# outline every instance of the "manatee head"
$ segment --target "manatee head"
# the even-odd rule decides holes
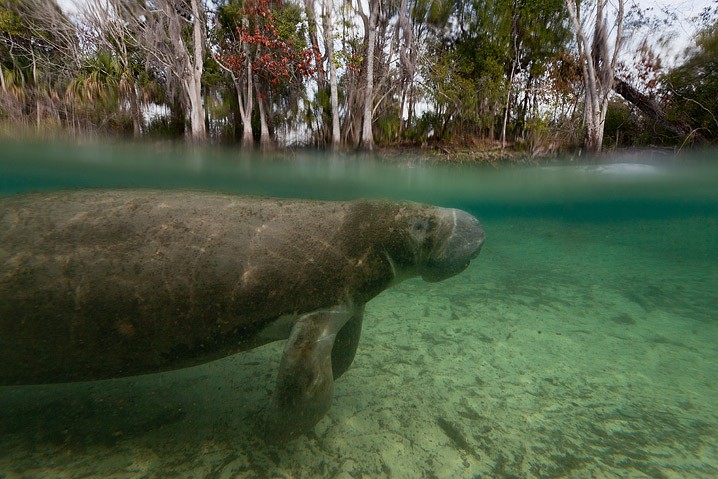
[[[430,282],[438,282],[462,272],[479,253],[484,241],[484,231],[478,220],[465,211],[409,202],[375,201],[365,200],[352,203],[342,229],[338,237],[341,241],[341,248],[348,256],[356,259],[348,264],[360,266],[352,268],[348,276],[353,276],[355,295],[366,301],[388,287],[409,278],[419,276]]]
[[[395,282],[414,276],[420,276],[426,281],[437,282],[461,273],[478,254],[484,242],[484,230],[478,220],[465,211],[449,208],[443,208],[415,203],[402,203],[394,212],[392,234],[396,240],[385,250],[391,263]]]
[[[471,260],[477,257],[484,242],[485,234],[481,225],[475,217],[464,211],[456,209],[433,207],[425,214],[415,218],[410,227],[410,233],[413,237],[418,247],[418,257],[417,272],[425,281],[434,282],[441,281],[457,274],[467,268]]]

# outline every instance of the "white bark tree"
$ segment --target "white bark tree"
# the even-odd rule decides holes
[[[179,90],[181,102],[188,110],[191,129],[188,137],[194,141],[201,142],[207,139],[201,80],[204,67],[204,57],[206,41],[205,9],[199,0],[154,0],[137,4],[124,3],[126,11],[123,16],[127,21],[132,22],[137,30],[137,40],[150,62],[163,71],[168,83],[169,90]],[[187,26],[192,30],[188,42],[184,40]]]
[[[400,137],[404,130],[411,122],[413,106],[412,95],[417,62],[418,45],[413,30],[414,26],[412,18],[414,6],[416,2],[407,3],[407,0],[400,0],[400,5],[397,14],[397,20],[398,36],[401,40],[398,49],[400,69],[401,93],[400,105],[398,110],[399,116],[399,131]],[[405,106],[407,106],[408,114],[405,122],[404,116]]]
[[[370,0],[368,7],[370,11],[368,15],[363,13],[361,5],[358,10],[365,26],[366,49],[366,55],[364,67],[365,80],[361,135],[359,147],[364,150],[372,150],[374,147],[373,132],[372,128],[373,122],[374,82],[374,59],[376,43],[377,22],[379,16],[380,4],[379,0]]]
[[[193,32],[192,34],[193,52],[192,56],[187,55],[187,63],[188,70],[185,75],[185,90],[190,98],[191,109],[190,114],[191,119],[192,137],[194,141],[202,141],[206,140],[207,136],[205,125],[205,114],[203,102],[201,77],[202,78],[204,63],[204,51],[206,43],[206,37],[204,16],[204,12],[200,7],[199,0],[191,0],[192,19],[191,20]]]
[[[248,44],[232,33],[230,42],[235,43],[246,59],[246,64],[242,71],[235,71],[231,65],[225,63],[224,59],[219,56],[210,48],[210,52],[217,65],[231,77],[237,98],[239,114],[242,125],[242,137],[241,142],[242,148],[248,149],[254,147],[254,139],[251,119],[254,107],[254,96],[253,69],[251,52]],[[242,24],[245,29],[248,28],[249,21],[246,17],[242,19]],[[219,41],[215,38],[215,42]]]
[[[338,93],[337,76],[334,52],[334,44],[333,27],[334,23],[333,16],[333,0],[324,0],[324,10],[323,21],[325,49],[329,72],[330,97],[332,121],[331,146],[335,152],[341,147],[340,124],[338,102]]]
[[[586,134],[584,144],[586,150],[590,153],[597,153],[601,151],[609,96],[613,86],[615,69],[622,42],[624,11],[624,0],[619,0],[616,8],[615,27],[616,31],[612,54],[609,56],[607,17],[605,10],[608,0],[596,0],[596,8],[592,42],[589,41],[584,29],[585,24],[579,13],[579,9],[576,0],[566,0],[569,16],[574,27],[582,69],[582,73],[585,90],[585,118]]]
[[[242,137],[241,142],[242,148],[250,148],[254,146],[253,132],[251,122],[251,116],[254,108],[253,101],[253,96],[252,65],[251,58],[248,60],[245,73],[238,76],[231,68],[224,64],[221,59],[213,54],[215,61],[225,72],[229,74],[234,85],[238,103],[238,108],[242,125]]]
[[[265,151],[273,148],[273,141],[269,129],[269,125],[267,119],[267,109],[265,105],[265,100],[263,97],[263,93],[259,86],[259,82],[255,82],[255,86],[257,98],[257,104],[259,113],[260,129],[260,149]]]
[[[513,10],[511,34],[513,47],[513,53],[512,64],[507,84],[506,100],[504,106],[502,129],[501,136],[501,147],[503,150],[506,146],[506,134],[512,91],[513,84],[519,60],[518,17],[517,5],[514,1]]]
[[[249,45],[245,43],[242,45],[247,61],[244,84],[239,84],[235,81],[238,97],[240,111],[240,115],[243,126],[242,147],[247,148],[254,146],[254,139],[251,121],[254,106],[253,103],[253,72],[252,59],[250,53]],[[242,100],[242,91],[244,91],[244,103]],[[248,23],[247,18],[243,22]]]

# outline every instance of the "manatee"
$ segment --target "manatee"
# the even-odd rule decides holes
[[[192,191],[82,190],[14,195],[0,200],[0,385],[17,385],[85,381],[153,373],[196,365],[286,338],[275,388],[264,422],[268,436],[285,439],[310,431],[330,407],[334,380],[350,368],[360,335],[365,304],[382,291],[404,279],[418,276],[433,283],[460,273],[481,250],[485,234],[478,220],[464,211],[408,202],[369,200],[337,202],[261,198]]]

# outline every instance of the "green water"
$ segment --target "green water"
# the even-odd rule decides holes
[[[253,425],[270,398],[282,345],[277,343],[198,367],[162,374],[82,384],[0,388],[0,478],[110,477],[115,478],[379,478],[718,478],[718,153],[690,157],[648,156],[614,157],[597,166],[568,163],[518,168],[433,167],[417,158],[389,165],[354,156],[323,158],[297,153],[283,159],[244,158],[234,151],[127,146],[77,147],[0,144],[0,193],[82,187],[133,187],[209,189],[244,194],[335,199],[376,196],[408,199],[467,209],[483,222],[488,238],[480,257],[463,274],[434,285],[413,279],[388,290],[367,305],[362,339],[352,368],[336,384],[332,408],[312,434],[280,447],[260,441]]]

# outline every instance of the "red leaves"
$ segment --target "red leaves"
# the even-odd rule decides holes
[[[237,72],[243,69],[245,64],[245,56],[241,54],[228,54],[224,55],[220,55],[219,59],[221,63],[236,72]]]
[[[321,69],[321,52],[312,48],[298,49],[288,40],[279,38],[279,34],[274,25],[272,4],[276,10],[283,8],[280,0],[249,0],[242,11],[243,16],[250,21],[236,27],[239,41],[232,45],[228,45],[229,51],[242,52],[244,43],[250,45],[253,55],[252,68],[255,73],[273,86],[299,78],[315,74],[317,70],[316,65]],[[238,72],[243,71],[246,67],[246,55],[241,54],[227,55],[222,57],[228,66]]]

